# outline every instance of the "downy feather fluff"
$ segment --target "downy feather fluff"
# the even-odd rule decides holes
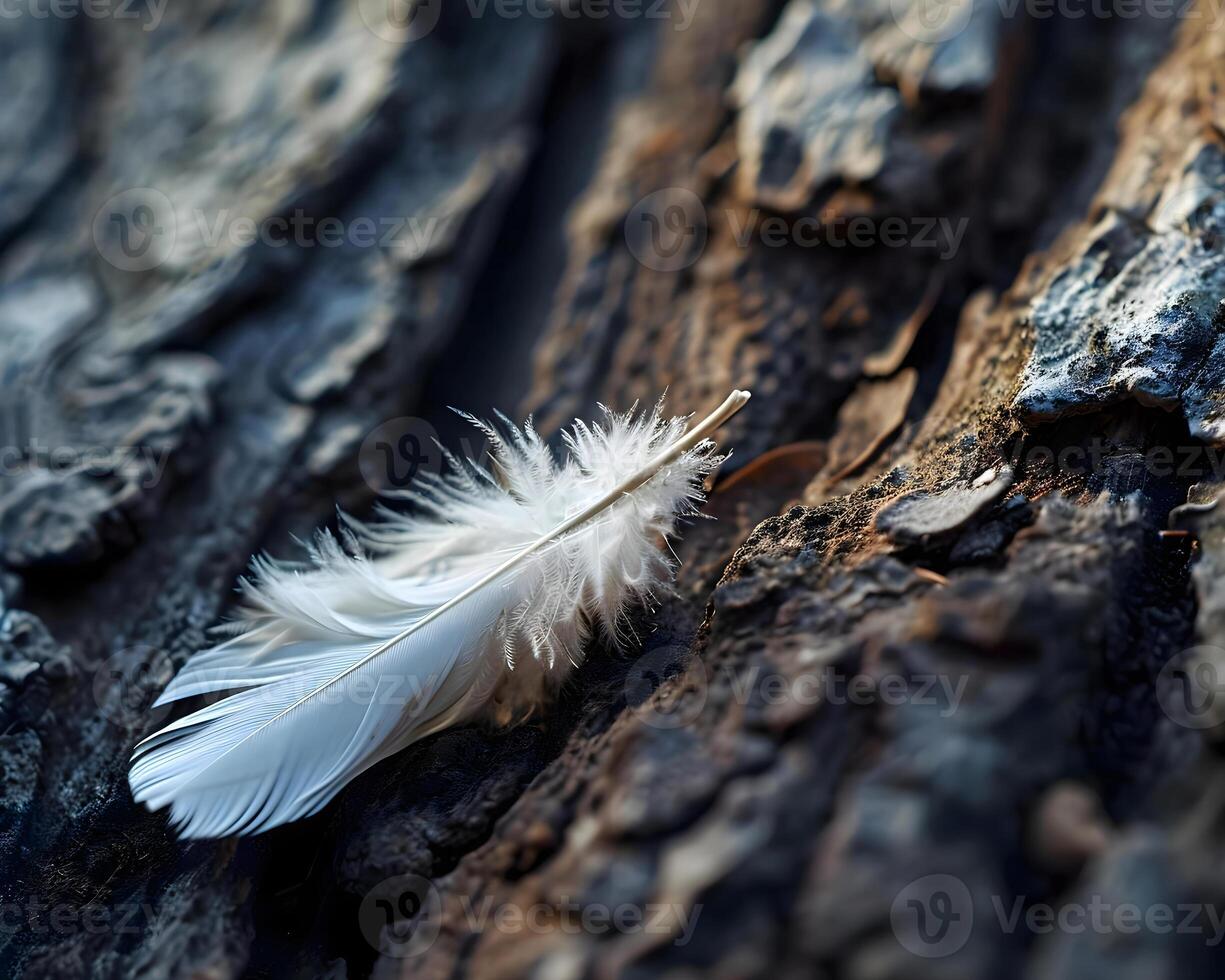
[[[586,639],[596,629],[620,643],[625,609],[671,581],[672,562],[659,545],[701,501],[703,479],[721,460],[708,436],[747,401],[748,393],[736,392],[715,413],[686,433],[686,419],[661,417],[662,403],[642,415],[606,413],[603,425],[576,424],[564,437],[569,457],[561,464],[528,423],[522,431],[502,417],[500,428],[472,419],[490,440],[494,471],[453,457],[447,476],[419,475],[417,491],[401,494],[413,507],[407,515],[383,507],[370,525],[342,516],[340,533],[318,532],[306,563],[290,564],[259,557],[241,587],[244,599],[237,621],[219,628],[227,638],[192,658],[158,699],[159,705],[199,695],[234,692],[148,736],[134,751],[129,779],[134,798],[154,810],[169,806],[180,835],[194,838],[257,833],[316,812],[363,770],[431,733],[474,718],[506,723],[530,713],[581,662]]]

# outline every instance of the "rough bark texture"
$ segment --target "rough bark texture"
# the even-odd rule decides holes
[[[979,3],[955,31],[933,33],[918,0],[701,0],[652,17],[502,16],[472,4],[419,4],[438,23],[416,40],[376,16],[381,4],[210,1],[168,6],[161,20],[0,18],[0,252],[0,974],[36,977],[985,977],[1218,977],[1225,948],[1210,941],[1225,909],[1225,707],[1215,681],[1225,662],[1225,511],[1209,506],[1225,487],[1225,28],[1216,2],[1106,17],[1027,16],[1025,4]],[[255,550],[285,554],[338,503],[362,513],[383,475],[370,435],[460,438],[444,406],[532,410],[546,432],[577,414],[668,393],[677,410],[706,410],[735,385],[755,394],[725,435],[736,454],[682,545],[678,593],[635,620],[642,643],[628,655],[597,648],[558,702],[516,730],[443,733],[366,773],[319,816],[255,839],[184,844],[131,801],[124,774],[131,745],[165,716],[147,705],[231,603],[234,580]],[[212,229],[296,215],[375,224],[377,243],[246,242]],[[1084,908],[1105,903],[1107,928],[1043,928],[1026,910]],[[844,242],[855,219],[905,219],[907,244]],[[649,909],[657,928],[605,928],[588,910]],[[1122,902],[1139,907],[1140,929],[1109,919]],[[154,258],[129,248],[134,233],[150,233]],[[1173,909],[1165,931],[1142,916]]]

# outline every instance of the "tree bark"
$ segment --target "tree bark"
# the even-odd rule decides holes
[[[1225,668],[1225,512],[1212,506],[1225,487],[1225,32],[1216,0],[1041,12],[1033,4],[951,4],[932,22],[926,0],[702,0],[601,17],[537,5],[514,17],[495,5],[418,3],[416,31],[378,17],[382,4],[208,2],[136,17],[0,18],[0,77],[14,97],[0,112],[0,444],[0,973],[32,977],[1078,977],[1217,976],[1225,892],[1225,711],[1215,679]],[[708,411],[735,386],[755,394],[721,439],[735,451],[681,545],[677,592],[633,616],[638,642],[626,653],[594,644],[575,680],[531,722],[505,731],[464,728],[435,736],[364,774],[318,816],[255,838],[186,844],[131,800],[125,774],[132,745],[168,716],[151,701],[223,616],[251,553],[294,554],[295,540],[439,460],[429,436],[457,450],[470,435],[445,407],[531,411],[544,433],[594,409],[666,397],[675,412]],[[387,461],[379,441],[414,450]]]

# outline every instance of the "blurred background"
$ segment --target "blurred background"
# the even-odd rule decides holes
[[[1225,206],[1225,17],[1218,0],[193,0],[0,0],[0,973],[34,977],[833,977],[1190,976],[1218,967],[1225,910],[1216,751],[1220,540],[1209,504],[1225,474],[1218,455]],[[255,839],[185,844],[131,800],[125,776],[131,745],[171,715],[151,702],[233,602],[235,581],[254,552],[293,555],[297,539],[446,464],[433,440],[480,459],[484,443],[449,407],[533,417],[550,438],[571,418],[666,397],[674,413],[707,412],[735,386],[755,395],[722,440],[733,450],[702,521],[685,533],[676,593],[637,617],[641,650],[595,650],[559,703],[524,727],[446,732],[365,774],[320,815]]]

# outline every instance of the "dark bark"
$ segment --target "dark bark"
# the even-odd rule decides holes
[[[658,17],[507,17],[454,3],[420,40],[385,40],[368,23],[378,5],[209,2],[168,9],[157,25],[119,18],[0,18],[0,78],[15,96],[0,112],[0,702],[0,973],[27,976],[542,976],[1134,977],[1218,975],[1211,915],[1225,915],[1219,691],[1195,687],[1223,670],[1225,515],[1209,505],[1225,483],[1225,156],[1225,33],[1212,0],[1170,16],[1159,3],[1128,17],[1026,16],[1026,4],[982,3],[961,32],[915,39],[918,6],[883,0],[705,0]],[[254,839],[184,844],[129,797],[125,764],[133,743],[167,715],[147,706],[229,606],[236,577],[260,548],[284,556],[338,504],[362,514],[385,476],[369,433],[469,438],[445,408],[533,410],[544,432],[594,408],[667,396],[676,411],[707,410],[735,385],[755,393],[724,439],[737,452],[682,545],[678,593],[634,617],[640,644],[628,656],[595,646],[574,683],[535,720],[509,731],[462,729],[438,735],[364,774],[319,816]],[[1026,926],[1025,909],[1090,907],[1173,909],[1170,931]],[[287,245],[234,239],[238,219],[371,221],[377,241],[331,240],[317,223]],[[583,910],[664,908],[669,928],[601,929]],[[914,930],[918,906],[937,916],[948,901],[960,919],[933,945]],[[382,913],[409,911],[417,888],[426,911],[388,931]],[[533,927],[498,924],[498,909],[537,915]],[[890,219],[902,221],[902,248],[882,238]],[[1175,927],[1193,904],[1203,933]],[[853,220],[881,235],[856,242]],[[152,253],[129,247],[151,228]]]

